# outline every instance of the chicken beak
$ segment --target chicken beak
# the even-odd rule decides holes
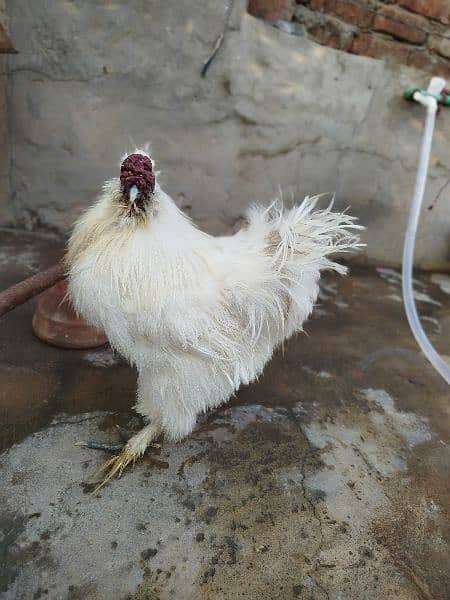
[[[134,204],[136,199],[140,192],[136,185],[134,185],[130,188],[129,193],[130,204]]]

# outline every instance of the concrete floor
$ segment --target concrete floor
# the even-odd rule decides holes
[[[93,495],[90,477],[105,456],[73,446],[79,439],[117,440],[116,422],[133,430],[140,426],[132,410],[136,374],[107,348],[90,351],[64,351],[45,346],[33,337],[30,329],[33,301],[0,320],[0,397],[2,454],[0,458],[0,598],[5,599],[269,599],[338,600],[445,599],[450,597],[449,539],[450,421],[448,389],[422,357],[409,332],[400,298],[399,276],[395,271],[354,268],[349,278],[326,277],[320,303],[305,330],[274,358],[260,382],[242,390],[230,404],[204,417],[189,440],[153,451],[121,478]],[[62,252],[55,239],[3,231],[0,235],[1,288],[53,262]],[[440,351],[449,353],[450,325],[449,279],[422,274],[417,278],[418,304],[426,330]]]

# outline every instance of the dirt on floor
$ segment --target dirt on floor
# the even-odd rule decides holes
[[[0,322],[0,483],[0,599],[223,599],[382,600],[449,599],[450,426],[449,389],[422,356],[409,331],[402,306],[399,273],[391,269],[354,267],[349,277],[327,276],[322,283],[320,301],[303,334],[296,336],[275,357],[258,383],[242,389],[229,404],[201,418],[193,435],[182,443],[153,448],[136,467],[93,494],[92,474],[106,456],[74,446],[77,440],[119,441],[116,423],[134,431],[141,425],[132,410],[137,374],[107,347],[84,351],[60,350],[40,343],[30,331],[35,300],[6,315]],[[0,235],[0,289],[53,263],[61,254],[61,243],[54,238],[3,230]],[[419,274],[415,284],[418,306],[425,329],[440,352],[450,354],[450,278]]]

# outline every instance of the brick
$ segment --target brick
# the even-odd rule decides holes
[[[426,30],[428,25],[427,20],[407,12],[394,6],[388,6],[379,11],[375,17],[373,25],[373,29],[377,31],[388,33],[397,38],[416,44],[423,44],[427,36]]]
[[[425,51],[417,50],[410,50],[406,64],[409,66],[428,72],[430,74],[437,75],[447,79],[450,75],[450,63]]]
[[[430,35],[428,42],[428,46],[432,51],[436,52],[442,56],[446,58],[450,58],[450,39],[442,36],[436,35]]]
[[[409,52],[408,58],[406,62],[408,66],[411,66],[431,73],[435,65],[434,58],[431,54],[424,50],[415,50]]]
[[[429,18],[437,19],[446,24],[450,23],[450,0],[397,0],[397,4],[409,9],[410,10]]]
[[[442,77],[448,81],[449,81],[450,77],[450,64],[448,60],[442,59],[438,57],[433,69],[432,74],[435,75]]]
[[[292,19],[295,9],[295,4],[294,0],[249,0],[247,11],[250,14],[256,17],[262,18],[268,21],[273,22],[280,20],[285,20],[289,21]]]
[[[387,40],[375,34],[367,33],[358,33],[353,40],[350,50],[353,53],[380,59],[392,58],[395,62],[406,63],[408,58],[409,48],[401,43],[393,41]]]
[[[310,5],[311,9],[329,14],[336,17],[349,24],[364,28],[369,28],[371,25],[373,17],[373,11],[359,3],[353,0],[311,0]]]

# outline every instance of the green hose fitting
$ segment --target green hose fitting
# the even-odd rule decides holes
[[[403,92],[403,96],[405,99],[413,101],[413,96],[416,91],[425,96],[429,96],[432,95],[426,90],[422,90],[418,88],[411,87],[407,87]],[[450,95],[445,94],[438,94],[434,95],[434,97],[438,104],[445,106],[450,106]]]

